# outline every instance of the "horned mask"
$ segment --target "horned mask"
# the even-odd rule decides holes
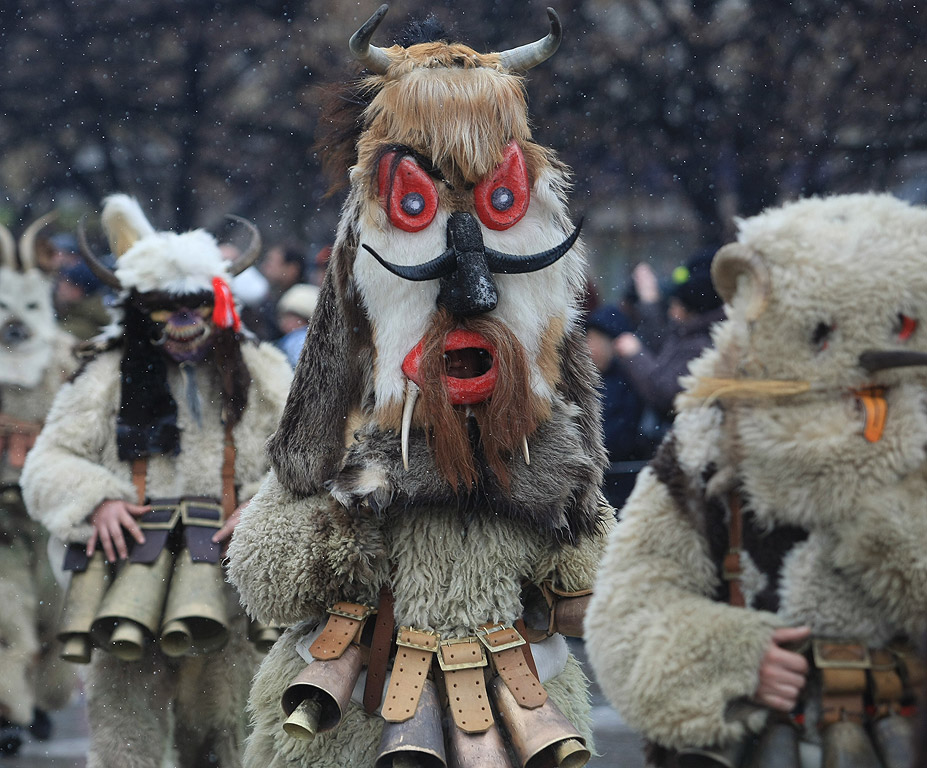
[[[380,474],[389,491],[380,488],[378,506],[405,495],[405,502],[475,505],[476,500],[570,536],[588,528],[588,514],[603,462],[593,371],[578,328],[578,300],[583,289],[585,265],[578,232],[567,211],[568,172],[551,151],[535,144],[529,130],[523,72],[555,53],[561,37],[560,19],[549,9],[550,32],[543,40],[502,53],[481,54],[464,45],[438,40],[380,49],[369,42],[388,8],[385,4],[352,36],[350,49],[369,71],[340,102],[344,113],[328,115],[328,160],[339,159],[350,184],[329,266],[280,429],[271,442],[271,454],[282,482],[298,494],[311,494],[325,485],[337,495],[359,478]]]
[[[101,219],[117,264],[115,270],[108,269],[90,249],[82,226],[79,234],[85,260],[97,276],[120,294],[122,317],[116,341],[124,347],[122,362],[122,400],[117,428],[120,457],[127,460],[154,453],[174,453],[179,450],[179,434],[176,423],[176,405],[167,384],[167,371],[170,360],[185,367],[212,357],[221,378],[226,418],[234,425],[244,408],[250,379],[239,348],[241,326],[227,280],[253,263],[260,250],[260,238],[254,226],[239,218],[252,232],[251,246],[234,262],[225,261],[214,237],[203,229],[180,233],[156,231],[146,218],[137,201],[125,195],[112,195],[105,200]],[[196,380],[187,370],[188,384]]]
[[[53,352],[53,342],[56,331],[55,315],[52,300],[52,283],[38,265],[36,243],[40,231],[54,219],[55,214],[47,214],[30,225],[21,236],[18,246],[9,230],[0,224],[0,383],[28,387],[36,386],[50,363]]]

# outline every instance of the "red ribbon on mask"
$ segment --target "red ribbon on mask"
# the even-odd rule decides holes
[[[234,300],[228,283],[222,277],[214,277],[212,281],[214,294],[213,324],[222,329],[233,328],[236,332],[240,331],[241,322],[236,310]]]

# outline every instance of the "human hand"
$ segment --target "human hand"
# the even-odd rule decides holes
[[[117,558],[124,559],[128,557],[128,549],[123,529],[127,530],[136,542],[144,544],[145,536],[135,519],[152,510],[150,506],[131,504],[122,500],[110,499],[100,503],[91,514],[89,520],[94,529],[87,543],[86,554],[91,557],[99,541],[108,562],[115,562]]]
[[[783,645],[801,642],[809,637],[811,632],[809,626],[780,628],[774,632],[760,665],[758,686],[753,696],[755,701],[772,709],[787,713],[797,705],[799,693],[805,685],[809,667],[804,655],[785,649]]]
[[[250,500],[238,506],[234,511],[224,522],[221,528],[217,530],[211,539],[213,543],[226,542],[226,546],[231,537],[234,530],[240,521],[241,513],[250,503]]]
[[[615,351],[620,357],[627,358],[634,357],[642,351],[642,344],[639,338],[632,333],[626,332],[621,334],[614,340],[613,345]]]
[[[631,274],[632,280],[639,298],[642,303],[654,303],[658,301],[660,297],[657,277],[649,264],[642,262],[634,267]]]

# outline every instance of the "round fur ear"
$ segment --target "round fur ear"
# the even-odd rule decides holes
[[[136,241],[145,236],[154,234],[155,230],[148,221],[138,203],[135,199],[123,194],[110,195],[105,199],[101,218],[113,254],[119,259]]]
[[[741,243],[730,243],[719,250],[712,261],[711,268],[712,279],[718,293],[727,304],[733,305],[736,297],[741,296],[745,308],[745,316],[748,321],[756,320],[764,311],[768,302],[771,290],[771,283],[768,269],[760,257]]]

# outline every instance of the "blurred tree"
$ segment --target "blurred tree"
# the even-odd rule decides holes
[[[587,214],[587,233],[662,225],[682,228],[706,242],[721,240],[732,214],[751,214],[782,196],[855,188],[885,188],[898,182],[899,161],[927,144],[927,59],[914,5],[881,0],[770,3],[752,0],[564,0],[557,5],[566,34],[559,54],[529,74],[527,86],[538,139],[556,148],[576,172],[576,207]],[[270,241],[293,237],[320,244],[330,241],[337,218],[337,201],[326,202],[313,147],[320,85],[353,76],[346,39],[375,8],[375,0],[325,4],[303,0],[228,0],[224,3],[172,0],[7,0],[0,18],[0,62],[2,77],[0,184],[12,218],[24,218],[27,206],[43,212],[56,203],[95,208],[107,193],[123,190],[143,198],[159,227],[216,224],[224,211],[253,217]],[[456,36],[480,50],[498,50],[527,42],[546,33],[545,0],[514,3],[495,0],[397,0],[375,42],[385,46],[410,14],[433,13],[456,28]]]

